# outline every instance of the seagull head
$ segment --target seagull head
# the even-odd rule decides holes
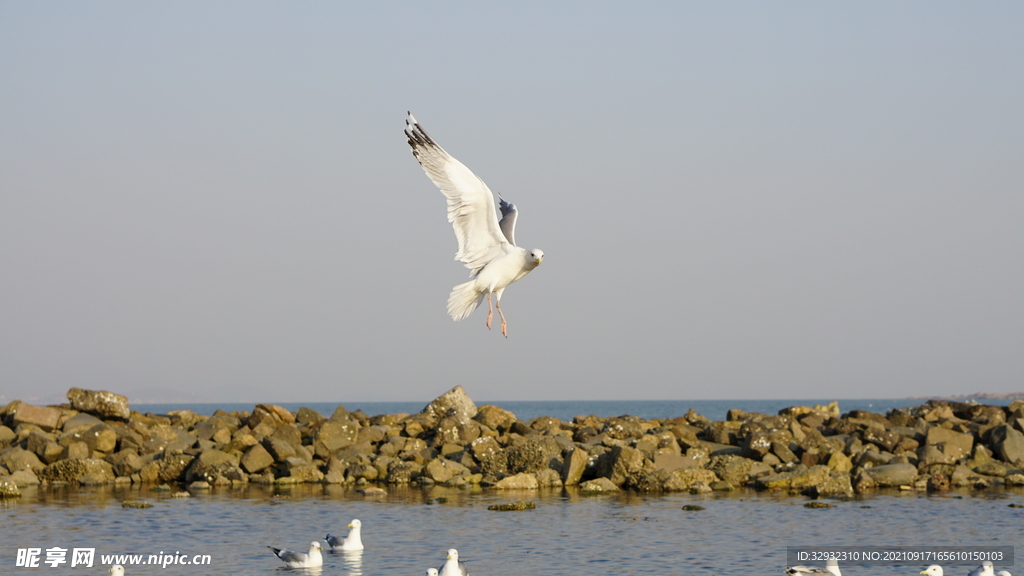
[[[937,565],[931,565],[924,570],[919,573],[927,576],[943,576],[943,570],[941,566]]]
[[[541,264],[544,257],[543,251],[539,249],[535,249],[529,252],[529,257],[534,266],[537,266]]]
[[[114,565],[107,571],[116,576],[124,576],[124,568],[120,565]]]
[[[348,525],[348,527],[353,528],[357,528],[361,526],[361,521],[357,519],[353,519]]]
[[[458,558],[458,551],[455,549],[449,549],[447,554],[447,558],[457,560]]]
[[[430,568],[426,570],[426,576],[438,576],[438,570],[435,568]]]
[[[312,543],[311,541],[311,550],[321,550],[323,549],[321,545],[317,541],[313,541]]]

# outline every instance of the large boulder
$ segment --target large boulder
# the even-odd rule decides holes
[[[436,458],[427,463],[423,471],[423,476],[429,477],[437,483],[442,483],[446,482],[455,476],[466,475],[470,474],[470,470],[466,467],[454,461],[443,458]]]
[[[515,414],[509,411],[493,405],[485,405],[480,407],[473,419],[493,430],[503,433],[508,431],[513,423],[517,421]]]
[[[973,435],[954,431],[940,426],[931,426],[928,430],[925,441],[925,445],[944,445],[943,452],[954,461],[965,456],[969,456],[972,450],[974,439]]]
[[[587,452],[580,448],[575,448],[569,453],[565,459],[562,467],[561,480],[565,486],[575,485],[579,483],[587,467],[589,460],[589,456]]]
[[[72,388],[67,392],[67,396],[73,409],[91,414],[102,419],[108,419],[128,420],[130,416],[130,409],[127,397],[107,391],[98,391]]]
[[[897,463],[895,464],[888,464],[865,469],[864,473],[870,476],[874,481],[877,486],[895,486],[912,485],[918,473],[917,467],[912,464],[906,463]]]
[[[445,417],[452,417],[464,424],[469,422],[477,414],[478,410],[475,404],[461,386],[457,386],[440,396],[426,406],[421,413],[428,417],[431,422],[435,424]]]
[[[325,460],[339,450],[354,443],[358,436],[359,424],[345,418],[333,418],[320,425],[315,435],[313,445],[315,456]]]
[[[992,432],[994,450],[1001,460],[1007,463],[1020,466],[1024,466],[1024,433],[1005,425],[996,428]]]
[[[23,424],[33,425],[46,432],[50,432],[56,429],[61,415],[60,410],[53,408],[20,403],[15,409],[11,420],[13,428]]]
[[[209,449],[202,452],[193,460],[186,473],[185,478],[188,483],[195,481],[204,481],[212,483],[219,476],[225,476],[232,470],[238,467],[238,461],[234,456],[215,449]]]
[[[639,450],[626,446],[614,446],[611,450],[600,457],[597,464],[597,476],[608,478],[614,484],[618,486],[627,483],[632,483],[638,480],[644,469],[644,456]]]
[[[92,458],[85,458],[81,459],[74,459],[62,460],[49,465],[38,475],[41,480],[52,482],[77,482],[86,478],[90,478],[102,483],[113,481],[115,477],[112,465],[103,460]]]
[[[240,460],[240,464],[245,471],[249,473],[257,473],[262,471],[274,463],[274,457],[260,444],[255,444],[248,449]]]

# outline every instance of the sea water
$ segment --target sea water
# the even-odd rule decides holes
[[[1024,490],[942,494],[890,491],[844,501],[832,501],[834,508],[804,508],[805,498],[738,490],[733,493],[644,495],[630,492],[586,497],[575,490],[512,492],[390,486],[386,497],[367,498],[350,488],[333,485],[302,485],[290,487],[254,486],[195,491],[187,498],[174,498],[171,493],[127,487],[27,489],[19,499],[0,501],[0,574],[92,575],[107,574],[103,560],[124,562],[127,575],[251,575],[316,574],[348,576],[422,576],[427,568],[441,566],[448,548],[456,548],[474,576],[687,575],[779,575],[786,563],[786,546],[1019,546],[1024,540],[1024,506]],[[321,570],[288,571],[266,546],[304,550],[328,533],[345,535],[351,519],[361,519],[365,551],[358,554],[326,554]],[[58,549],[95,548],[93,567],[61,565],[26,568],[16,566],[18,551],[30,548]],[[845,575],[915,575],[929,564],[842,567]],[[517,512],[491,511],[488,506],[517,500],[534,501],[536,509]],[[123,500],[144,500],[154,505],[147,509],[122,508]],[[154,565],[167,557],[208,563]],[[946,565],[946,574],[966,574],[968,565]],[[700,505],[704,510],[684,511],[683,505]]]

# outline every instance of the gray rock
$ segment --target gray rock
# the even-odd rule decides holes
[[[918,473],[916,466],[908,463],[899,463],[897,464],[888,464],[865,469],[864,472],[872,478],[877,486],[895,486],[912,485]]]
[[[64,432],[70,432],[80,428],[90,428],[98,424],[102,424],[103,421],[90,414],[82,412],[75,415],[69,418],[62,423],[61,430]]]
[[[438,422],[442,419],[450,416],[464,424],[469,422],[478,412],[476,405],[461,386],[457,386],[440,396],[426,406],[421,413],[425,415],[433,422]]]
[[[958,432],[938,426],[932,426],[928,430],[926,435],[925,444],[929,445],[944,444],[943,452],[955,461],[962,457],[970,455],[973,447],[974,439],[973,435]]]
[[[995,452],[1004,462],[1018,466],[1024,465],[1024,433],[1005,425],[997,428],[992,431],[992,436],[994,440],[993,447]]]
[[[113,482],[115,478],[112,466],[106,461],[93,458],[76,459],[62,460],[49,465],[39,473],[39,479],[51,482],[78,482],[84,478],[89,478],[102,483]]]
[[[185,471],[189,466],[194,458],[193,456],[184,454],[164,454],[162,458],[145,464],[139,472],[141,481],[149,483],[165,483],[183,480]]]
[[[71,388],[66,395],[73,409],[92,414],[104,420],[118,419],[123,420],[128,420],[130,416],[130,409],[127,397],[107,391],[99,391]]]

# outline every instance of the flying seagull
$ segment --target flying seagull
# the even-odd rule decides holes
[[[414,156],[428,176],[447,198],[448,219],[453,225],[459,246],[455,259],[460,261],[471,270],[470,281],[454,287],[447,302],[447,311],[456,322],[468,317],[487,296],[488,314],[486,325],[490,329],[493,315],[492,295],[501,320],[502,335],[507,337],[506,321],[500,306],[500,299],[505,288],[530,272],[542,262],[545,253],[538,249],[528,251],[515,245],[514,230],[518,213],[516,207],[499,196],[502,219],[498,220],[493,194],[482,180],[435,142],[409,112],[405,131]]]

